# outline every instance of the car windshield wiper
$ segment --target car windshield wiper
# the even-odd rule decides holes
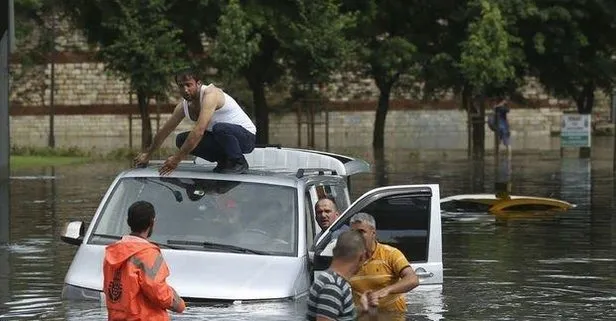
[[[239,253],[245,253],[263,255],[271,255],[271,253],[264,251],[256,250],[227,244],[223,244],[204,241],[180,240],[168,240],[167,243],[169,244],[184,245],[188,245],[201,246],[207,248],[212,248],[217,249],[226,250]]]
[[[93,236],[110,239],[118,240],[122,239],[122,236],[113,235],[107,234],[101,234],[95,233],[91,235]],[[181,249],[181,247],[178,247],[162,243],[160,243],[150,240],[148,240],[149,242],[158,246],[162,248],[179,249]]]

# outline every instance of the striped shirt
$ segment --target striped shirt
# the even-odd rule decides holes
[[[346,320],[355,320],[357,316],[353,300],[351,286],[342,276],[331,270],[326,270],[316,278],[309,291],[307,316],[307,320],[311,321],[316,320],[317,316],[321,316],[333,320],[345,321]]]
[[[354,299],[357,303],[361,295],[368,290],[376,291],[393,284],[397,282],[400,278],[402,270],[410,266],[410,264],[402,252],[396,248],[385,244],[377,243],[375,250],[371,257],[350,280],[353,291]],[[403,312],[407,310],[406,301],[403,294],[392,294],[379,299],[379,311],[398,312]]]

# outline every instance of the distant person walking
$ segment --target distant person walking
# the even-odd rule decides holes
[[[509,122],[508,121],[507,114],[509,113],[510,109],[508,105],[508,101],[506,97],[499,97],[499,101],[493,108],[494,113],[488,120],[488,126],[497,136],[498,134],[499,144],[501,143],[505,146],[508,157],[511,157],[511,143],[510,138],[511,138]]]

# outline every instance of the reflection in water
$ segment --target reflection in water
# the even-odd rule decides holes
[[[5,302],[7,302],[10,300],[11,292],[11,288],[8,276],[11,274],[10,259],[10,255],[6,245],[0,245],[0,315],[9,308],[5,306]]]
[[[10,230],[9,232],[10,220],[10,214],[9,216],[10,208],[10,194],[9,181],[8,179],[0,178],[0,246],[9,242],[9,238]]]
[[[496,175],[495,193],[500,193],[511,194],[511,186],[512,164],[511,159],[507,157],[498,158],[498,162],[494,165],[497,171]]]
[[[591,159],[569,158],[563,158],[561,161],[561,169],[560,173],[561,177],[561,189],[560,193],[562,198],[574,204],[588,208],[591,206],[591,190],[592,186],[591,177]]]
[[[485,193],[485,159],[479,159],[471,162],[471,166],[472,170],[468,172],[470,174],[468,179],[471,183],[468,192],[472,194],[479,193]]]
[[[10,209],[9,198],[9,180],[0,177],[0,314],[4,313],[3,311],[7,309],[4,303],[9,301],[11,292],[11,288],[8,276],[11,274],[10,255],[7,250],[10,239],[10,218],[9,213]]]
[[[592,161],[562,160],[556,156],[520,151],[511,159],[509,177],[513,194],[553,197],[576,203],[578,207],[555,216],[540,218],[521,218],[499,222],[492,215],[478,214],[471,219],[443,219],[443,235],[444,283],[442,287],[427,291],[413,291],[408,296],[410,319],[415,320],[611,320],[616,302],[616,279],[614,275],[616,240],[616,223],[613,215],[616,201],[611,159],[605,161],[600,158]],[[61,302],[60,294],[64,276],[77,248],[59,241],[59,233],[64,223],[75,219],[89,222],[107,188],[117,173],[127,167],[128,163],[99,163],[43,170],[14,172],[11,182],[11,245],[0,249],[0,319],[13,319],[19,316],[47,320],[106,320],[106,310],[98,304]],[[408,184],[439,183],[442,196],[470,193],[490,192],[499,175],[490,156],[483,162],[469,162],[464,151],[414,151],[404,150],[386,151],[382,156],[376,153],[347,149],[334,152],[356,155],[369,161],[380,175],[361,175],[353,180],[352,197],[356,197],[378,184]],[[220,306],[190,305],[184,315],[174,315],[173,319],[186,320],[304,320],[305,301],[295,302]],[[593,156],[606,153],[598,149]],[[39,179],[17,179],[28,177]]]

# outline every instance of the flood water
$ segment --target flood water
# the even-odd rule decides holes
[[[615,201],[616,189],[612,167],[611,141],[597,147],[591,160],[579,160],[572,154],[561,160],[558,151],[523,151],[514,154],[509,175],[513,194],[553,197],[577,204],[577,208],[558,215],[528,214],[500,220],[486,213],[443,214],[443,241],[444,283],[442,288],[410,293],[408,320],[616,320],[616,230]],[[113,162],[13,171],[10,184],[11,198],[10,245],[0,247],[0,319],[71,320],[106,320],[106,310],[97,304],[64,302],[60,298],[63,279],[77,247],[61,242],[59,235],[64,223],[71,220],[89,221],[104,193],[116,174],[128,166],[128,162]],[[493,157],[487,157],[483,163],[468,161],[465,151],[444,151],[392,150],[384,152],[384,159],[376,160],[371,150],[338,151],[364,158],[373,165],[374,173],[360,176],[353,181],[352,192],[353,199],[377,185],[439,183],[442,196],[469,193],[493,192],[494,181],[503,178],[503,167],[495,167]],[[173,315],[173,319],[200,320],[304,320],[305,302],[292,303],[242,304],[227,306],[189,306],[183,316]]]

